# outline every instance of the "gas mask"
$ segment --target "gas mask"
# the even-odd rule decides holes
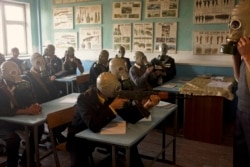
[[[113,98],[117,95],[117,91],[120,91],[121,89],[121,85],[119,81],[118,80],[115,75],[109,72],[104,72],[100,74],[97,78],[97,83],[96,83],[97,88],[105,97],[109,98]]]
[[[110,72],[116,76],[117,78],[121,80],[122,91],[123,90],[131,90],[133,89],[132,82],[130,80],[127,68],[126,63],[122,58],[113,58],[109,63],[109,68]]]
[[[164,43],[162,43],[159,49],[161,51],[161,55],[159,56],[159,60],[162,61],[164,61],[165,58],[168,50],[168,45]]]
[[[149,63],[150,64],[147,60],[147,59],[143,52],[139,51],[136,51],[135,54],[135,58],[134,56],[136,64],[141,65],[146,65],[146,67]]]
[[[99,56],[98,63],[99,64],[101,64],[105,66],[108,66],[108,64],[109,52],[106,50],[102,50]]]
[[[237,4],[233,10],[232,9],[231,17],[229,23],[229,35],[227,39],[227,44],[222,45],[221,48],[221,52],[227,54],[234,54],[238,52],[237,49],[237,43],[241,37],[246,36],[246,37],[250,37],[250,17],[248,17],[248,15],[250,7],[250,1],[248,0],[241,0],[238,5]]]
[[[73,61],[74,57],[74,48],[73,47],[69,47],[67,50],[67,54],[71,62]]]
[[[40,76],[42,80],[47,80],[49,79],[49,75],[46,69],[45,65],[45,61],[43,57],[38,53],[34,53],[31,57],[30,61],[33,69],[34,70],[39,73]]]
[[[126,78],[124,79],[129,78],[127,69],[126,64],[126,62],[121,58],[114,58],[110,60],[109,65],[109,69],[112,74],[113,74],[119,79]]]
[[[118,57],[122,57],[120,58],[124,57],[125,53],[125,49],[122,45],[121,47],[120,45],[118,53]]]
[[[22,80],[21,76],[20,75],[21,73],[19,68],[16,63],[15,63],[11,61],[5,61],[1,66],[1,74],[4,80],[8,82],[9,83],[13,83],[11,84],[15,85],[16,89],[20,90],[29,88],[30,86],[29,82]]]
[[[50,56],[48,57],[54,56],[55,52],[55,48],[54,45],[50,44],[49,44],[46,49],[46,56]]]

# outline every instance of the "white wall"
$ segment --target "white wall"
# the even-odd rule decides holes
[[[232,56],[230,55],[193,55],[193,51],[178,51],[177,54],[167,54],[174,58],[177,64],[194,65],[204,66],[223,67],[232,67]],[[88,51],[83,50],[85,51],[80,50],[82,51],[76,51],[75,53],[76,57],[80,58],[82,60],[97,60],[99,55],[100,51],[92,51],[94,50]],[[158,55],[161,53],[144,53],[147,57],[149,62],[152,58],[159,56]],[[134,61],[134,52],[126,52],[126,57],[130,58],[131,61]],[[59,57],[63,57],[64,53],[65,50],[56,50],[56,55]],[[114,57],[117,53],[117,51],[106,49],[108,50],[110,54],[110,58]]]

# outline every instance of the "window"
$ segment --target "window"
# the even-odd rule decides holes
[[[0,48],[0,52],[7,56],[11,54],[11,50],[14,46],[15,47],[19,48],[20,56],[22,55],[26,55],[28,54],[29,46],[31,45],[31,41],[29,38],[30,35],[27,35],[31,32],[30,29],[30,25],[27,18],[29,7],[27,4],[21,3],[10,2],[6,2],[2,1],[4,2],[0,2],[0,38]]]

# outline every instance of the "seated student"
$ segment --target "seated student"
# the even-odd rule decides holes
[[[43,57],[44,57],[46,65],[46,68],[49,73],[50,77],[50,78],[53,82],[56,78],[59,78],[65,75],[65,71],[63,71],[62,60],[58,57],[55,55],[55,49],[54,45],[50,44],[45,48]]]
[[[37,53],[35,53],[31,56],[30,61],[32,66],[29,72],[26,73],[22,78],[30,82],[32,87],[33,92],[34,92],[38,103],[44,103],[46,102],[57,98],[60,97],[60,93],[54,82],[49,79],[49,76],[45,68],[45,61],[41,54]]]
[[[130,59],[125,57],[125,49],[122,45],[121,47],[120,45],[117,57],[119,57],[123,59],[124,59],[124,60],[126,63],[127,70],[129,71],[129,70],[131,66],[131,64]]]
[[[133,85],[129,77],[129,76],[126,63],[123,58],[114,57],[116,58],[111,59],[109,63],[109,71],[116,76],[121,83],[122,89],[123,90],[133,90]]]
[[[31,56],[30,61],[32,66],[30,71],[26,73],[27,74],[23,76],[23,78],[31,83],[32,89],[36,97],[38,103],[44,103],[49,101],[60,97],[61,96],[60,92],[55,83],[49,79],[49,76],[45,68],[45,61],[42,55],[38,53],[35,53]],[[55,132],[57,141],[58,142],[60,143],[66,141],[65,137],[60,133],[65,130],[66,127],[60,127],[62,128],[58,128]]]
[[[50,78],[50,80],[55,82],[58,88],[61,92],[62,95],[66,95],[66,88],[64,83],[60,82],[55,81],[56,80],[54,79],[59,78],[65,76],[66,72],[63,70],[62,65],[62,60],[55,55],[55,49],[54,45],[50,44],[45,48],[43,57],[44,57],[46,65],[46,68],[49,74]]]
[[[98,132],[118,115],[128,122],[135,123],[143,117],[138,109],[135,105],[128,105],[128,107],[124,108],[124,104],[130,102],[130,99],[124,99],[116,97],[116,91],[120,91],[121,85],[116,76],[109,72],[103,72],[98,76],[96,86],[91,88],[84,93],[80,94],[77,101],[76,108],[76,113],[72,122],[68,130],[68,135],[67,148],[70,153],[71,157],[71,167],[89,167],[88,157],[92,152],[95,148],[96,144],[87,140],[75,137],[75,134],[83,130],[88,128],[94,132]],[[131,149],[131,167],[142,167],[144,166],[138,154],[137,146],[135,144]],[[147,100],[142,106],[147,110],[159,103],[160,97],[153,95],[149,97],[152,100]]]
[[[2,116],[27,115],[36,115],[41,113],[42,107],[38,104],[30,86],[30,83],[21,79],[20,74],[20,70],[16,63],[9,61],[5,61],[1,66],[0,75],[1,73],[0,101],[0,115]],[[7,166],[12,167],[17,167],[18,159],[18,152],[20,144],[20,139],[15,132],[17,130],[24,130],[23,127],[16,124],[5,122],[0,122],[0,136],[6,141],[7,149]],[[35,166],[34,154],[35,150],[34,145],[34,136],[33,131],[31,128],[30,138],[31,154],[32,166]],[[42,125],[38,127],[38,139],[40,140],[42,135],[44,131],[44,126]],[[23,151],[20,164],[25,165],[26,163],[26,150]]]
[[[155,69],[155,75],[151,76],[151,77],[150,81],[152,85],[157,86],[161,85],[166,82],[174,78],[176,74],[176,69],[175,60],[171,57],[167,55],[168,48],[167,44],[163,43],[162,43],[160,47],[161,53],[158,57],[151,60],[151,64],[154,65]]]
[[[77,67],[78,69],[79,70],[81,74],[82,73],[84,72],[84,66],[83,68],[82,63],[80,59],[76,58],[74,53],[75,51],[73,47],[69,47],[66,51],[64,57],[62,59],[64,70],[66,71],[66,75],[78,74],[77,73]]]
[[[9,59],[7,60],[10,61],[15,62],[18,66],[21,72],[22,75],[25,71],[26,70],[25,63],[24,61],[18,58],[19,56],[19,49],[16,47],[15,47],[11,49],[12,57]]]
[[[107,72],[108,70],[109,54],[110,53],[106,50],[102,50],[99,55],[99,57],[97,61],[93,63],[90,69],[89,79],[89,83],[90,87],[94,86],[95,88],[96,84],[96,80],[99,74],[101,74],[103,72]]]
[[[130,78],[134,85],[134,89],[137,90],[151,90],[152,88],[148,81],[149,77],[153,71],[154,67],[152,66],[148,66],[147,68],[147,64],[149,64],[146,57],[143,52],[139,51],[136,51],[135,54],[135,64],[130,68],[129,73]]]

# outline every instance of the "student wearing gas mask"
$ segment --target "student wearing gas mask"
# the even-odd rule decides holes
[[[83,130],[88,128],[94,132],[98,132],[118,115],[122,117],[126,121],[131,123],[135,123],[143,117],[141,113],[135,105],[130,105],[129,108],[124,108],[125,103],[129,103],[130,99],[125,99],[117,97],[116,96],[117,91],[121,90],[121,84],[115,75],[109,72],[103,72],[98,76],[96,86],[91,88],[87,91],[79,95],[77,102],[76,109],[76,113],[72,122],[68,129],[68,137],[67,148],[70,153],[71,157],[71,167],[83,167],[81,166],[89,167],[88,157],[92,152],[95,148],[96,144],[86,140],[75,137],[75,134]],[[138,154],[137,146],[136,145],[131,148],[131,167],[142,167],[143,164]],[[156,95],[151,95],[149,100],[142,106],[147,110],[159,103],[160,98]]]
[[[23,76],[23,78],[31,83],[33,91],[34,91],[37,100],[40,104],[54,99],[60,97],[60,93],[58,88],[56,87],[55,82],[54,82],[50,80],[48,72],[46,70],[45,61],[42,55],[38,53],[35,53],[31,56],[30,61],[32,66],[29,72],[25,73],[27,74]]]
[[[102,50],[100,53],[97,61],[93,63],[91,67],[90,68],[89,79],[89,83],[90,87],[96,86],[96,80],[100,73],[109,71],[108,67],[109,61],[109,52],[106,50]]]
[[[43,56],[45,60],[46,68],[49,74],[50,80],[55,82],[56,84],[56,85],[60,91],[60,92],[62,95],[66,95],[67,93],[65,85],[65,83],[60,82],[56,81],[56,78],[59,78],[64,76],[68,73],[64,70],[63,69],[62,60],[57,56],[55,54],[55,46],[51,44],[50,44],[45,48]]]
[[[121,58],[116,57],[112,59],[111,59],[109,63],[109,71],[116,76],[121,83],[122,89],[123,90],[133,90],[133,84],[130,79],[129,76],[127,66],[125,60]]]
[[[139,51],[136,51],[135,54],[134,59],[135,57],[135,64],[130,68],[129,73],[130,78],[134,85],[134,89],[137,90],[151,90],[152,88],[152,87],[148,81],[149,80],[149,76],[152,75],[153,69],[154,71],[154,66],[146,66],[150,63],[147,60],[147,59],[143,52]]]
[[[125,61],[128,72],[130,68],[131,67],[131,63],[129,58],[125,57],[125,52],[126,54],[125,48],[122,46],[120,46],[118,51],[118,55],[117,53],[116,57],[121,58]]]
[[[43,56],[45,60],[46,66],[46,68],[49,73],[50,79],[53,81],[57,78],[63,77],[65,75],[65,71],[63,70],[62,61],[60,58],[55,55],[55,46],[51,44],[50,44],[45,48]]]
[[[21,74],[25,73],[26,71],[27,66],[25,61],[20,59],[19,58],[19,53],[20,55],[19,50],[17,47],[15,47],[11,49],[11,52],[12,56],[9,60],[8,58],[8,61],[11,61],[17,64],[20,70]]]
[[[0,88],[0,115],[3,116],[26,115],[36,115],[41,113],[42,109],[41,105],[38,104],[34,95],[32,91],[30,83],[26,81],[21,79],[20,74],[21,76],[20,70],[16,63],[9,61],[5,61],[1,66],[0,75],[1,73]],[[18,160],[18,151],[20,144],[20,139],[15,132],[17,130],[24,130],[22,126],[21,127],[15,124],[4,122],[0,122],[0,136],[6,141],[7,149],[7,165],[12,167],[17,166]],[[31,160],[33,160],[32,165],[35,165],[34,156],[34,144],[33,131],[31,130],[30,136],[31,156]],[[38,139],[41,139],[42,134],[44,130],[43,124],[38,127]],[[21,158],[21,162],[23,165],[26,164],[26,151],[24,151]]]
[[[174,78],[176,74],[176,68],[175,61],[171,56],[167,55],[168,50],[168,46],[166,43],[162,43],[159,49],[160,49],[161,53],[158,57],[154,58],[151,60],[151,64],[154,66],[154,73],[149,80],[150,80],[150,84],[154,86],[155,87],[161,85],[166,82]]]
[[[48,73],[45,68],[45,61],[42,55],[38,53],[35,53],[31,56],[30,61],[32,66],[30,71],[25,75],[24,74],[23,78],[31,83],[32,89],[36,97],[38,103],[44,103],[54,99],[58,98],[62,95],[56,85],[56,83],[50,80],[49,77]],[[60,133],[65,130],[66,126],[62,126],[62,127],[56,129],[54,133],[55,133],[56,139],[58,143],[64,142],[67,139]]]
[[[65,53],[64,57],[62,59],[64,70],[66,71],[66,75],[70,75],[77,74],[77,68],[82,74],[84,71],[84,67],[82,65],[81,60],[75,57],[75,51],[73,47],[68,47],[68,48]]]

